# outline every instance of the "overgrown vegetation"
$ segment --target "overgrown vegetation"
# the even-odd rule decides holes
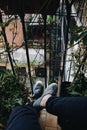
[[[26,103],[27,95],[27,91],[25,91],[25,79],[22,77],[17,75],[15,76],[12,72],[11,70],[7,70],[3,71],[0,75],[0,122],[1,122],[5,124],[8,118],[9,114],[13,108],[17,105],[21,105]]]
[[[73,33],[71,39],[71,44],[74,44],[75,41],[77,45],[78,43],[78,48],[77,50],[73,52],[72,56],[74,57],[74,69],[73,67],[74,75],[73,73],[74,78],[73,81],[68,89],[69,93],[73,96],[87,96],[87,79],[86,75],[87,71],[87,28],[82,26],[80,27],[75,26],[74,31],[73,29]]]

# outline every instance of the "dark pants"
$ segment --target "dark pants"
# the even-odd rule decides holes
[[[58,116],[58,122],[59,124],[62,128],[62,130],[87,130],[87,97],[58,97],[60,98],[56,97],[52,97],[48,99],[46,106],[47,111],[52,114]]]
[[[87,130],[87,97],[56,97],[50,97],[47,102],[46,107],[47,111],[52,114],[58,116],[58,122],[59,124],[62,128],[62,130]],[[16,107],[12,112],[9,119],[6,130],[41,130],[40,126],[38,122],[38,113],[35,108],[33,108],[32,104],[28,104],[30,105],[20,106]]]
[[[35,108],[34,109],[32,104],[27,104],[29,105],[19,106],[15,107],[11,113],[8,121],[7,124],[6,130],[41,130],[40,126],[38,122],[38,113]]]

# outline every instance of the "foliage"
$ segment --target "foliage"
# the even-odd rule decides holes
[[[78,74],[76,79],[71,83],[70,87],[68,87],[68,91],[70,95],[75,96],[87,96],[87,79],[84,75],[84,73],[79,73],[81,74]]]
[[[84,46],[85,44],[87,47],[87,28],[84,26],[79,26],[81,27],[75,26],[74,26],[72,30],[72,31],[71,35],[72,33],[71,38],[71,43],[70,41],[71,45],[75,42],[73,41],[77,42],[82,41]]]
[[[13,74],[11,71],[12,70],[7,70],[3,71],[0,75],[0,122],[4,123],[6,122],[10,112],[11,112],[12,108],[16,106],[17,105],[21,105],[25,103],[26,101],[27,93],[28,92],[24,91],[25,79],[24,81],[23,77],[16,75],[15,77]]]
[[[54,22],[53,16],[49,15],[48,14],[46,21],[48,24]]]
[[[10,19],[6,22],[1,23],[0,21],[0,26],[4,28],[8,26],[13,20],[14,20],[16,19],[12,18]]]
[[[87,69],[87,52],[86,48],[83,44],[79,44],[77,49],[73,51],[75,52],[72,53],[72,55],[74,58],[74,64],[73,69],[75,70],[72,70],[76,73],[77,70],[79,70],[79,72],[84,72],[85,73]],[[74,76],[75,76],[75,75],[74,74]]]
[[[77,51],[72,54],[74,58],[74,64],[73,68],[74,74],[73,73],[74,78],[73,81],[69,87],[69,89],[68,89],[70,94],[73,96],[87,96],[87,77],[85,75],[87,68],[87,52],[85,48],[84,49],[82,45],[79,45]]]
[[[74,41],[78,43],[78,47],[76,51],[74,51],[72,55],[74,58],[74,69],[73,67],[74,71],[74,77],[73,81],[68,89],[69,93],[73,96],[87,96],[87,77],[85,77],[85,75],[87,68],[87,28],[83,26],[78,27],[76,26],[75,26],[72,33],[71,40],[71,45],[74,44]]]

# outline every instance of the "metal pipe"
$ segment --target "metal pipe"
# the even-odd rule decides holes
[[[30,60],[29,55],[27,42],[26,37],[25,25],[24,20],[24,15],[23,14],[21,15],[20,13],[20,17],[21,19],[23,32],[25,44],[24,43],[25,46],[27,59],[28,70],[28,74],[30,79],[31,89],[33,95],[33,87],[31,75],[30,62]]]
[[[18,5],[17,9],[18,7],[18,14],[20,17],[22,23],[22,27],[23,33],[25,43],[24,46],[25,44],[26,54],[27,59],[28,71],[28,75],[30,79],[31,89],[33,95],[33,87],[31,75],[30,62],[29,54],[28,49],[27,41],[26,36],[26,32],[24,18],[25,14],[24,5],[23,1],[19,0],[18,1],[17,7]]]
[[[46,25],[46,20],[47,16],[45,15],[43,16],[44,22],[44,58],[45,66],[44,64],[45,68],[45,89],[47,86],[47,70],[46,59],[47,61],[46,52],[46,28],[47,30]]]

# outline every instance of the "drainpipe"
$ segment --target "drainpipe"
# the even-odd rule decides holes
[[[63,39],[63,43],[65,42],[65,47],[64,44],[63,44],[64,48],[63,46],[64,52],[62,59],[61,57],[62,61],[62,66],[59,77],[58,86],[58,96],[60,96],[61,86],[61,84],[63,80],[65,77],[65,71],[66,57],[67,51],[68,39],[68,35],[70,23],[71,7],[73,2],[74,1],[72,0],[71,4],[70,2],[69,4],[69,0],[61,0],[60,3],[60,4],[62,7],[61,6],[61,11],[64,12],[64,2],[66,5],[66,10],[67,16],[66,17],[67,21],[67,25],[65,39]],[[63,36],[63,28],[64,30],[63,25],[64,24],[63,21],[64,16],[62,16],[62,25],[61,30],[62,28],[61,33],[63,38],[64,34]],[[62,15],[64,15],[63,12]]]
[[[66,31],[65,44],[65,51],[63,57],[63,67],[61,76],[62,78],[61,77],[61,82],[62,82],[65,71],[65,67],[66,55],[67,51],[68,39],[68,35],[70,23],[70,19],[71,9],[71,3],[70,5],[69,1],[66,0],[66,4],[67,16],[67,26]]]

